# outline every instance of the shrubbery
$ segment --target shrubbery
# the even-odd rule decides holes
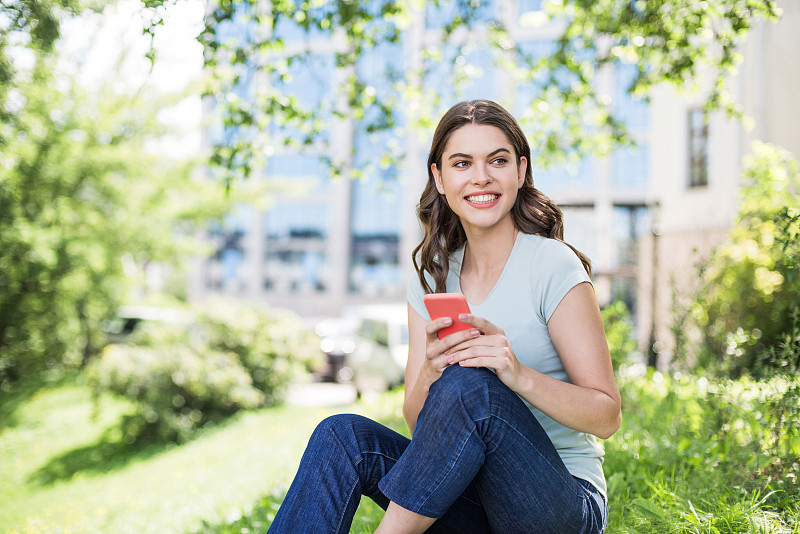
[[[792,330],[792,316],[800,310],[800,177],[799,164],[786,152],[770,145],[756,144],[754,154],[746,161],[745,184],[742,190],[740,213],[727,243],[715,251],[701,270],[702,285],[691,308],[692,315],[703,341],[699,351],[699,366],[721,376],[739,376],[746,373],[756,376],[769,376],[771,362],[780,367],[780,363],[760,356],[784,341],[784,335]]]
[[[634,335],[634,327],[631,315],[626,305],[623,301],[614,301],[602,309],[601,312],[604,328],[613,366],[615,370],[626,363],[630,363],[631,358],[637,347],[637,345]]]
[[[782,405],[791,389],[799,385],[789,376],[757,381],[748,377],[715,381],[696,375],[668,375],[649,369],[646,376],[631,375],[624,368],[618,379],[623,401],[623,423],[619,432],[605,442],[607,451],[604,469],[608,475],[609,498],[612,503],[608,531],[643,534],[669,532],[789,532],[796,520],[800,493],[796,480],[800,473],[800,442],[796,420],[785,417]]]
[[[109,345],[86,372],[97,394],[107,391],[130,399],[137,407],[136,413],[126,418],[123,424],[126,440],[131,441],[145,437],[180,441],[188,438],[195,429],[211,422],[217,422],[239,410],[275,404],[281,401],[286,387],[295,375],[310,365],[319,353],[318,341],[297,317],[285,311],[265,310],[232,303],[214,303],[196,314],[191,324],[159,323],[146,324],[125,343]]]

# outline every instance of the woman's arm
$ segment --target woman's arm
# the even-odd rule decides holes
[[[479,332],[469,330],[453,333],[441,341],[438,337],[438,331],[452,323],[451,318],[441,318],[428,322],[413,309],[409,303],[408,308],[409,342],[409,351],[405,374],[405,395],[403,407],[403,415],[409,429],[413,435],[418,416],[426,399],[430,387],[441,375],[445,368],[449,366],[447,351],[454,346],[479,335]]]
[[[552,342],[562,361],[570,382],[563,382],[519,363],[503,331],[484,319],[473,315],[466,316],[466,321],[485,332],[485,336],[467,341],[454,348],[448,362],[473,367],[489,367],[495,369],[499,378],[510,388],[548,416],[567,427],[608,439],[618,429],[621,421],[621,402],[613,371],[598,305],[591,284],[581,283],[571,289],[562,300],[548,322],[548,328]]]
[[[426,339],[424,330],[426,321],[408,304],[409,350],[405,373],[405,388],[403,410],[403,416],[412,435],[416,425],[417,418],[427,396],[430,378],[424,378],[420,382],[419,377],[425,357]]]
[[[552,342],[561,359],[571,383],[566,383],[540,373],[531,373],[531,382],[528,387],[529,402],[566,426],[585,431],[606,439],[616,432],[621,422],[621,400],[614,373],[599,308],[593,288],[589,283],[581,283],[571,289],[558,306],[548,322],[548,328]]]

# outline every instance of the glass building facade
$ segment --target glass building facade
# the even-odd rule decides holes
[[[425,182],[426,142],[409,143],[407,133],[367,133],[326,115],[329,125],[322,137],[322,143],[299,149],[276,144],[260,177],[273,187],[265,210],[244,206],[208,232],[216,250],[204,263],[200,293],[228,292],[289,306],[304,314],[334,314],[351,303],[373,299],[403,302],[407,282],[413,274],[409,252],[419,239],[414,208]],[[617,115],[626,122],[637,145],[616,149],[609,158],[587,158],[579,162],[546,169],[533,169],[535,185],[558,203],[565,215],[565,238],[589,256],[595,268],[595,283],[601,303],[620,298],[636,309],[639,244],[650,226],[646,197],[648,186],[648,105],[625,92],[636,70],[622,63],[609,68],[608,92]],[[509,102],[509,79],[487,48],[475,43],[460,53],[454,45],[437,43],[443,22],[451,19],[452,3],[425,3],[425,12],[414,24],[423,24],[421,47],[440,46],[442,57],[454,59],[429,70],[423,84],[447,105],[475,97]],[[309,48],[308,60],[290,63],[280,78],[264,81],[254,71],[238,90],[240,98],[249,98],[254,83],[270,83],[293,94],[305,107],[323,110],[323,100],[338,91],[335,53],[323,46]],[[355,69],[368,90],[378,90],[404,74],[414,53],[408,34],[397,43],[383,43],[360,55]],[[555,46],[553,32],[522,26],[510,28],[524,53],[535,56],[549,53]],[[289,19],[281,19],[274,34],[287,42],[311,43],[328,38],[315,31],[307,34]],[[349,154],[349,169],[359,177],[332,178],[329,161],[337,155],[324,152],[346,137],[339,154]],[[520,118],[536,92],[535,81],[513,87],[513,112]],[[541,8],[543,0],[517,0],[517,22]],[[380,155],[386,152],[405,155],[406,165],[380,164]],[[476,12],[477,19],[499,18],[499,1]],[[300,134],[289,126],[272,124],[268,127],[276,138]],[[457,91],[451,82],[454,70],[463,67],[467,82]],[[211,141],[236,137],[236,131],[210,130]],[[404,128],[403,109],[396,110],[397,127]],[[234,26],[229,33],[248,31]]]

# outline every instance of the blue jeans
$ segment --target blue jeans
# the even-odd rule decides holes
[[[603,496],[589,483],[570,475],[540,424],[519,397],[488,370],[450,366],[431,387],[411,440],[367,418],[356,415],[335,415],[321,422],[311,437],[296,476],[270,528],[269,534],[347,534],[362,495],[368,496],[385,509],[390,501],[427,517],[439,518],[427,532],[460,534],[479,533],[595,534],[604,532],[608,508]]]

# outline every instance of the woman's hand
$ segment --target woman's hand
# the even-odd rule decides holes
[[[494,369],[501,381],[513,391],[519,391],[523,377],[521,370],[523,366],[516,357],[503,330],[485,319],[471,314],[460,314],[459,320],[477,327],[470,332],[483,332],[483,335],[473,335],[469,339],[458,342],[446,351],[447,363],[451,365],[456,364],[466,367],[484,367]],[[453,337],[457,334],[453,334],[444,339]]]
[[[429,322],[425,325],[426,343],[425,360],[423,364],[423,372],[427,378],[427,385],[429,385],[439,377],[446,368],[452,364],[451,355],[455,347],[468,342],[480,336],[479,329],[464,330],[451,334],[442,339],[438,338],[438,332],[453,324],[452,318],[444,317]]]
[[[450,364],[449,357],[454,347],[480,336],[478,329],[459,331],[439,340],[438,331],[452,324],[452,318],[442,318],[431,321],[417,313],[409,303],[408,309],[409,325],[409,353],[405,378],[403,414],[410,431],[414,432],[417,418],[422,408],[430,387]]]

